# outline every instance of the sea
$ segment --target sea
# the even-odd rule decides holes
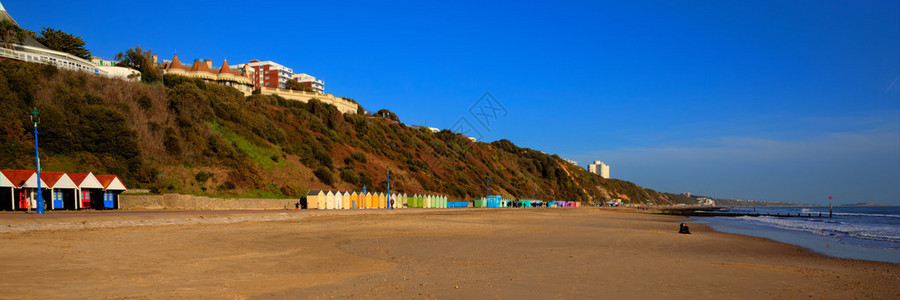
[[[821,213],[823,217],[809,218],[792,218],[765,216],[707,217],[696,217],[697,223],[707,224],[718,231],[760,237],[803,247],[824,255],[835,257],[896,263],[900,263],[900,206],[861,206],[857,207],[834,207],[832,217],[828,219],[829,207],[743,207],[730,209],[732,213],[788,214],[795,215],[799,214],[817,216]]]

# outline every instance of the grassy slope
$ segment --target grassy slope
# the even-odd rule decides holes
[[[332,106],[313,101],[306,103],[256,95],[244,98],[237,90],[180,77],[166,76],[165,85],[132,83],[65,71],[39,65],[2,61],[0,67],[0,116],[10,121],[0,125],[0,168],[25,168],[31,166],[33,151],[27,113],[33,105],[42,111],[41,138],[42,161],[44,170],[79,171],[120,174],[130,187],[144,187],[159,191],[221,196],[283,197],[299,195],[310,189],[360,190],[364,184],[371,190],[383,191],[385,167],[390,166],[392,191],[447,194],[454,200],[470,199],[484,194],[484,180],[490,178],[492,192],[513,198],[532,198],[536,189],[540,199],[574,199],[596,201],[613,197],[642,202],[646,199],[659,203],[682,202],[677,196],[642,188],[630,182],[602,178],[552,156],[530,149],[520,148],[505,140],[488,143],[475,143],[448,130],[437,133],[410,128],[401,123],[365,115],[341,114]]]

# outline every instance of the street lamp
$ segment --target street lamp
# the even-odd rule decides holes
[[[390,190],[390,184],[389,179],[390,181],[390,175],[389,166],[386,166],[387,174],[387,195],[388,199],[387,202],[388,209],[392,209],[391,197]]]
[[[38,125],[40,122],[40,116],[39,111],[34,107],[30,116],[33,124],[36,158],[37,189],[37,197],[36,214],[44,214],[44,201],[42,195],[41,185],[40,168],[40,164],[38,144]]]

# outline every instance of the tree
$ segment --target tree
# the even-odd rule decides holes
[[[162,77],[162,71],[156,65],[152,58],[152,53],[149,49],[145,51],[138,46],[127,50],[124,53],[120,52],[115,57],[118,66],[123,66],[138,70],[141,72],[141,81],[149,83],[159,81]]]
[[[40,36],[35,37],[36,40],[42,44],[53,50],[65,52],[84,59],[90,59],[91,51],[85,47],[85,42],[80,36],[76,36],[62,31],[47,27],[44,26]]]
[[[380,109],[376,114],[376,116],[381,116],[379,117],[387,118],[396,122],[400,122],[398,116],[394,113],[387,109]]]
[[[312,88],[304,84],[294,80],[288,80],[285,84],[285,89],[293,90],[297,90],[307,92],[313,92]]]
[[[8,20],[4,19],[0,21],[0,37],[3,41],[3,47],[8,48],[12,48],[12,43],[23,43],[25,39],[30,32],[28,30],[20,28],[19,26]]]

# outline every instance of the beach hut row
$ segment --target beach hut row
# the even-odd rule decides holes
[[[49,210],[115,209],[119,209],[119,195],[128,189],[116,175],[96,175],[89,173],[41,172],[39,179],[36,170],[0,170],[0,210],[19,210],[34,209],[37,205],[38,181],[40,180],[41,195],[44,200],[45,208]]]
[[[446,196],[438,195],[414,195],[409,198],[408,207],[421,208],[448,208],[448,202]]]
[[[579,201],[552,201],[547,205],[550,207],[581,207],[581,202]]]
[[[354,191],[350,192],[314,190],[308,192],[305,198],[301,200],[301,206],[306,209],[377,209],[413,207],[440,208],[446,207],[447,200],[446,196],[432,195],[408,195],[404,193],[397,193],[391,194],[367,192],[363,193]]]

